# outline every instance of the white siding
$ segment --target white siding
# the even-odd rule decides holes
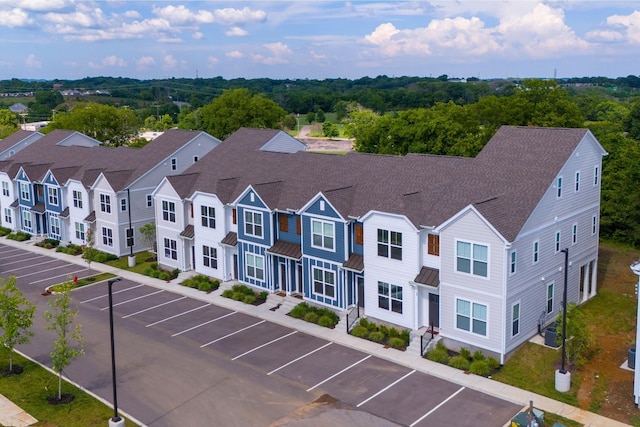
[[[188,224],[189,214],[185,215],[185,208],[182,202],[173,188],[165,179],[154,192],[154,206],[156,221],[156,230],[158,257],[158,262],[160,266],[166,269],[173,269],[178,268],[185,271],[188,260],[183,240],[179,234]],[[174,222],[164,221],[162,211],[162,202],[163,200],[175,203],[175,211],[176,217]],[[165,237],[177,242],[177,260],[165,257],[164,244]]]
[[[102,175],[96,181],[93,187],[94,199],[94,205],[92,210],[95,210],[96,219],[95,223],[94,232],[95,248],[101,251],[118,255],[121,250],[121,245],[118,238],[118,201],[116,196],[108,182]],[[100,197],[101,193],[110,197],[111,213],[101,212]],[[102,231],[103,227],[111,229],[113,234],[113,246],[108,246],[103,243],[103,235]]]
[[[91,224],[85,224],[84,220],[90,213],[93,208],[89,196],[88,190],[78,181],[69,181],[66,188],[66,193],[65,206],[69,206],[69,219],[65,221],[68,225],[68,237],[70,242],[77,245],[82,245],[86,243],[86,240],[76,238],[75,227],[75,223],[77,222],[85,225],[85,237],[90,225]],[[82,207],[78,207],[74,206],[73,193],[75,191],[80,192],[82,201]]]
[[[195,270],[200,273],[220,279],[228,277],[229,272],[226,271],[226,264],[223,256],[224,252],[220,243],[227,233],[225,213],[225,208],[221,201],[214,195],[200,193],[193,197],[194,216],[193,220],[195,235],[194,243],[195,247]],[[202,226],[201,206],[213,207],[215,210],[215,228]],[[217,250],[217,268],[206,267],[203,262],[203,245]]]

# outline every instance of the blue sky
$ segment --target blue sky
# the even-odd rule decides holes
[[[272,78],[359,78],[365,76],[435,76],[495,78],[508,77],[640,76],[640,1],[529,1],[525,0],[495,1],[466,0],[452,1],[246,1],[110,0],[0,0],[0,79],[74,79],[97,76],[116,76],[149,79],[177,77]]]

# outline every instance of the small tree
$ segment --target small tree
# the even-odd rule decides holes
[[[21,344],[27,344],[34,334],[30,329],[32,325],[33,318],[36,307],[29,302],[23,295],[16,285],[16,276],[10,276],[9,280],[0,279],[3,284],[0,288],[0,333],[1,331],[0,341],[9,352],[9,373],[14,373],[13,360],[13,354],[15,346]],[[18,374],[22,369],[15,369]]]
[[[48,304],[51,310],[44,313],[44,317],[49,323],[45,329],[56,332],[57,337],[53,344],[52,350],[50,354],[53,370],[58,373],[58,394],[57,399],[62,401],[62,372],[71,362],[75,358],[83,353],[83,346],[84,342],[81,332],[81,328],[79,324],[74,324],[78,310],[73,307],[73,301],[70,292],[72,287],[71,283],[66,283],[61,291],[56,293],[52,300],[50,300]]]
[[[97,250],[95,247],[95,239],[93,231],[90,227],[86,234],[86,243],[83,247],[82,257],[87,263],[89,269],[91,263],[97,254]]]
[[[593,335],[589,328],[587,320],[583,312],[579,309],[575,303],[568,303],[566,320],[567,318],[566,332],[567,336],[566,343],[566,354],[569,363],[577,368],[581,366],[591,357],[593,349],[594,339]],[[563,316],[561,311],[557,319],[558,326],[556,330],[562,331]],[[562,337],[560,332],[557,337],[558,344],[562,345]]]
[[[144,225],[139,228],[139,231],[142,235],[144,241],[149,248],[149,252],[156,253],[156,232],[155,223],[152,222]]]

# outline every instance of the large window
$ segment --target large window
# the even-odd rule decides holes
[[[482,304],[477,303],[461,299],[456,299],[456,327],[459,329],[472,332],[479,335],[486,336],[487,334],[487,306]]]
[[[204,266],[215,269],[217,269],[217,249],[212,247],[206,246],[203,245],[203,262]]]
[[[22,200],[29,201],[30,199],[30,193],[29,184],[24,182],[20,182],[20,196]]]
[[[250,254],[246,254],[246,273],[247,277],[252,278],[258,280],[264,280],[264,257],[258,255]]]
[[[172,260],[177,260],[177,241],[172,239],[166,238],[164,238],[164,254],[165,258],[174,259]]]
[[[83,223],[75,222],[75,235],[77,239],[84,241],[85,239],[85,227]]]
[[[165,221],[172,222],[176,222],[175,209],[175,204],[176,203],[164,200],[162,202],[162,210],[163,220]]]
[[[386,257],[399,260],[402,260],[402,233],[381,229],[377,229],[378,251],[378,256]]]
[[[394,285],[378,281],[378,306],[379,308],[402,314],[403,310],[402,301],[403,303],[403,290],[401,286]]]
[[[439,256],[439,235],[433,234],[428,234],[428,254],[430,255]]]
[[[552,313],[554,304],[554,285],[555,284],[551,283],[547,286],[547,296],[546,301],[547,299],[546,309],[547,313]]]
[[[113,230],[110,228],[106,227],[102,227],[102,238],[104,246],[113,247]]]
[[[27,209],[29,208],[22,208],[22,227],[23,231],[30,232],[32,232],[32,219],[31,212]]]
[[[9,187],[9,183],[5,181],[3,181],[2,184],[2,192],[3,196],[10,196]]]
[[[76,208],[82,208],[83,206],[82,196],[82,192],[75,190],[74,189],[72,194],[73,198],[73,206]]]
[[[457,253],[457,258],[456,267],[457,271],[474,275],[485,277],[488,275],[488,246],[466,242],[458,241],[456,249]]]
[[[201,223],[203,227],[214,228],[216,227],[215,216],[215,208],[207,206],[201,206]]]
[[[335,273],[332,271],[314,267],[313,271],[314,279],[314,293],[318,295],[322,295],[329,298],[335,298]]]
[[[7,208],[5,208],[4,211],[4,217],[5,223],[10,224],[12,223],[12,213],[11,209]]]
[[[111,213],[111,207],[110,196],[105,194],[100,194],[100,208],[101,212],[110,213]]]
[[[312,246],[318,248],[329,250],[334,250],[334,224],[330,222],[320,221],[321,220],[311,219],[312,233]]]
[[[49,204],[52,205],[57,206],[59,202],[58,192],[58,188],[52,187],[47,187],[48,201]]]
[[[245,234],[250,236],[254,236],[259,238],[263,238],[262,214],[261,212],[246,210],[244,212],[244,223]]]
[[[513,305],[512,310],[512,336],[515,336],[519,334],[520,309],[520,303],[517,303]]]
[[[57,214],[55,215],[50,215],[49,219],[50,221],[50,235],[54,238],[60,240],[61,235],[60,220]]]

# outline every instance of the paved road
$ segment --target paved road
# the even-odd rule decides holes
[[[195,426],[210,425],[233,426],[389,426],[400,425],[423,426],[502,426],[519,411],[519,406],[366,353],[233,309],[126,279],[114,285],[114,311],[118,376],[119,407],[147,426]],[[80,277],[93,274],[85,265],[79,265],[0,244],[0,276],[16,275],[18,284],[28,298],[38,306],[35,324],[36,337],[31,344],[19,348],[41,363],[48,364],[53,334],[45,330],[41,314],[46,308],[48,297],[41,295],[44,287],[76,275]],[[85,354],[74,361],[65,373],[70,379],[106,400],[112,398],[106,283],[76,289],[72,294],[79,307],[79,318],[86,341]]]

